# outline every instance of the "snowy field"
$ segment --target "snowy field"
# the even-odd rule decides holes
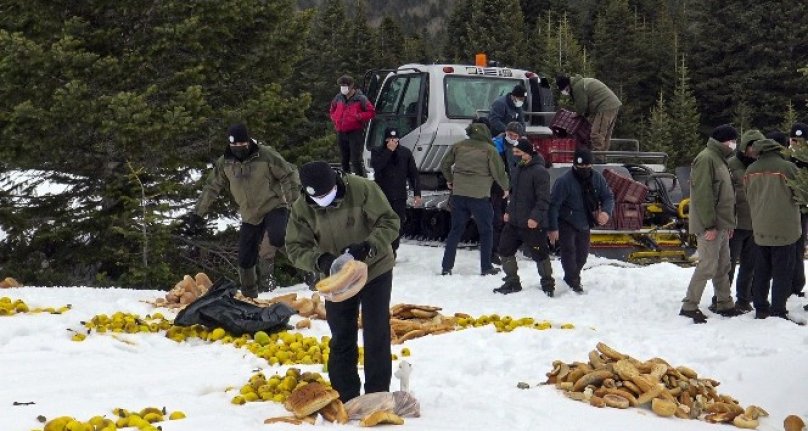
[[[501,282],[499,277],[479,277],[477,251],[459,251],[454,276],[438,276],[442,248],[403,244],[394,274],[393,304],[405,302],[441,306],[445,315],[462,312],[475,316],[492,313],[551,321],[554,328],[546,330],[519,328],[509,333],[497,333],[493,325],[416,339],[392,348],[398,354],[404,346],[413,351],[408,360],[413,366],[410,388],[421,404],[421,418],[406,418],[401,430],[721,430],[729,426],[657,416],[646,408],[600,409],[567,398],[552,386],[538,386],[557,358],[565,362],[584,361],[599,340],[638,359],[662,357],[675,366],[685,365],[722,383],[717,392],[732,395],[745,406],[755,403],[772,415],[761,419],[760,430],[782,430],[783,417],[794,413],[808,419],[808,329],[780,319],[754,320],[752,314],[730,319],[709,313],[706,308],[713,289],[708,285],[701,306],[711,319],[703,326],[677,315],[692,270],[666,264],[637,268],[593,257],[583,273],[584,296],[572,293],[562,281],[560,262],[552,262],[557,282],[556,298],[547,298],[540,290],[535,266],[526,261],[519,261],[525,291],[506,296],[491,293]],[[150,405],[185,411],[187,419],[160,423],[164,431],[236,431],[357,426],[322,423],[314,425],[263,424],[265,418],[288,414],[280,404],[265,401],[233,406],[227,387],[241,387],[256,369],[270,375],[288,368],[273,366],[242,348],[196,340],[177,344],[161,334],[136,334],[115,338],[95,333],[82,342],[72,342],[68,329],[81,329],[80,322],[100,313],[129,312],[143,315],[158,311],[139,300],[156,298],[161,292],[111,289],[25,287],[1,290],[0,295],[23,300],[31,307],[73,305],[64,315],[24,314],[0,318],[0,370],[3,386],[0,396],[0,431],[26,431],[43,427],[35,418],[68,415],[85,421],[96,414],[111,417],[112,408],[139,409]],[[788,311],[805,319],[804,300],[791,298]],[[312,329],[302,330],[308,335],[327,335],[327,323],[314,319]],[[277,291],[309,293],[302,285]],[[303,370],[321,371],[320,365],[300,366]],[[517,389],[518,382],[530,383],[530,389]],[[572,323],[575,329],[559,329],[562,323]],[[395,377],[390,388],[399,389]]]

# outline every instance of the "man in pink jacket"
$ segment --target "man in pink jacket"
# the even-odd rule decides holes
[[[375,107],[360,90],[356,88],[353,78],[347,75],[342,75],[337,82],[340,87],[340,91],[333,99],[330,106],[330,117],[337,133],[337,141],[341,156],[342,170],[346,173],[352,173],[365,177],[365,171],[362,157],[363,153],[363,128],[375,115]]]

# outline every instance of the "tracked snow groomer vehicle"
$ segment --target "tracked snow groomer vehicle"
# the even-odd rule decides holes
[[[528,92],[524,108],[528,119],[526,133],[537,149],[550,164],[551,179],[555,180],[570,167],[576,143],[573,139],[554,136],[549,124],[556,111],[555,101],[547,79],[531,71],[488,65],[484,60],[476,65],[444,64],[407,64],[393,70],[372,70],[365,73],[364,92],[375,102],[376,116],[366,129],[366,151],[382,145],[382,135],[386,127],[396,127],[402,136],[400,143],[411,150],[418,166],[424,204],[419,208],[408,206],[404,230],[407,237],[425,241],[443,241],[450,230],[450,215],[447,205],[450,192],[440,171],[440,163],[452,144],[465,138],[465,128],[475,118],[487,115],[491,103],[521,82]],[[609,225],[592,231],[592,251],[596,254],[636,263],[649,263],[661,261],[684,263],[695,243],[687,231],[687,197],[689,188],[678,175],[690,173],[686,168],[675,174],[665,172],[666,154],[640,151],[637,140],[612,139],[612,146],[620,150],[596,153],[603,164],[596,165],[596,169],[610,173],[614,180],[609,184],[620,199]],[[462,239],[466,242],[476,242],[476,226],[470,222]]]

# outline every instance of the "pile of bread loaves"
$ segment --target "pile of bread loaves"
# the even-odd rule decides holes
[[[1,281],[0,282],[0,288],[9,288],[22,287],[22,284],[20,283],[15,279],[11,277],[7,277]]]
[[[713,379],[701,377],[693,370],[685,366],[674,367],[663,359],[657,358],[641,361],[619,352],[602,343],[598,343],[596,349],[589,353],[587,362],[574,362],[570,364],[559,360],[553,362],[554,369],[546,374],[548,378],[545,384],[553,384],[570,398],[598,407],[628,408],[649,405],[656,415],[668,417],[673,416],[684,419],[700,419],[713,423],[730,423],[741,428],[756,429],[760,416],[768,416],[768,412],[757,406],[750,406],[744,409],[737,400],[728,395],[719,394],[716,390],[720,383]]]
[[[170,308],[181,308],[193,302],[198,298],[206,293],[213,283],[205,273],[201,272],[192,278],[190,275],[184,275],[183,279],[176,284],[163,298],[157,298],[154,305]]]
[[[364,427],[386,424],[400,425],[404,423],[402,416],[416,417],[420,416],[420,407],[416,399],[409,392],[379,393],[366,394],[353,399],[344,405],[339,398],[339,393],[326,385],[317,382],[313,382],[297,388],[290,395],[284,405],[293,415],[265,419],[266,424],[281,422],[295,424],[309,423],[314,424],[319,414],[324,420],[335,423],[344,424],[351,420],[359,420],[359,424]]]

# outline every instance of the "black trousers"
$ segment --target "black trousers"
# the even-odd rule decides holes
[[[340,395],[340,399],[345,402],[360,395],[360,381],[357,364],[358,358],[358,319],[361,306],[363,324],[365,393],[388,392],[392,373],[390,321],[389,313],[392,282],[392,270],[373,279],[355,296],[343,302],[325,302],[327,320],[332,336],[330,343],[330,355],[328,361],[328,373],[332,386]]]
[[[503,217],[505,211],[507,206],[507,202],[503,197],[503,190],[496,182],[492,184],[491,193],[491,202],[493,210],[492,235],[492,254],[498,252],[500,240],[505,223]]]
[[[498,249],[498,253],[503,257],[507,257],[514,256],[521,246],[525,244],[529,247],[530,253],[530,258],[536,262],[539,262],[549,257],[549,250],[546,233],[544,230],[538,228],[533,229],[517,227],[507,222],[502,231]]]
[[[285,246],[285,239],[286,229],[289,213],[288,208],[280,207],[272,210],[264,216],[261,224],[257,225],[242,223],[239,232],[239,246],[238,257],[239,267],[246,269],[252,268],[256,265],[258,258],[260,244],[266,232],[271,245],[279,248]]]
[[[772,314],[786,314],[786,302],[792,291],[793,268],[796,254],[794,250],[797,243],[784,246],[758,246],[759,253],[756,262],[753,286],[754,306],[756,310],[768,311]],[[772,295],[771,306],[768,299],[770,287]]]
[[[364,177],[366,175],[362,158],[363,154],[363,132],[362,129],[345,133],[337,133],[337,140],[341,155],[341,162],[342,170],[346,173],[352,172],[356,175]]]
[[[754,242],[753,231],[744,229],[735,229],[732,237],[729,241],[730,255],[731,265],[729,273],[730,286],[735,281],[736,299],[739,301],[752,302],[752,286],[754,274],[754,269],[758,254],[757,246]],[[735,267],[738,266],[737,281],[735,278]]]
[[[389,203],[394,212],[399,216],[400,222],[399,236],[392,242],[392,247],[395,254],[399,248],[401,236],[403,235],[404,230],[404,226],[406,218],[406,199],[394,199],[389,201]]]
[[[590,230],[579,231],[572,225],[564,221],[559,221],[559,238],[560,258],[564,272],[564,281],[572,287],[581,285],[580,273],[587,260],[590,243]]]
[[[805,234],[808,221],[808,214],[801,214],[801,219],[802,233],[796,244],[795,256],[796,258],[794,266],[794,273],[792,281],[792,290],[794,294],[798,294],[802,292],[806,283],[804,259],[805,249]]]

